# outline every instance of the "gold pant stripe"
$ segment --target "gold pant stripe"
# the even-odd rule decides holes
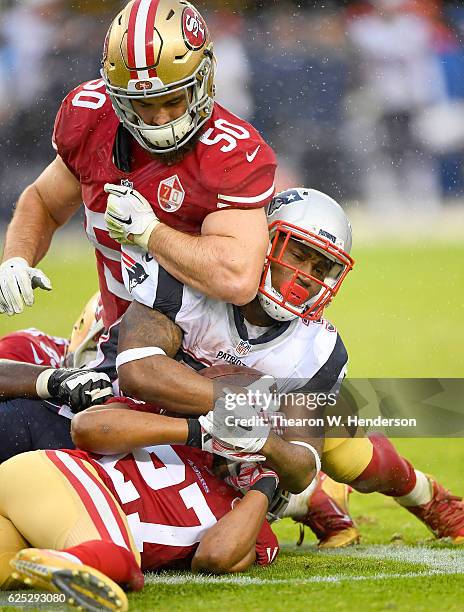
[[[366,468],[369,464],[372,458],[373,452],[373,447],[371,441],[366,437],[356,437],[352,438],[326,438],[324,442],[324,447],[321,459],[322,466],[322,470],[334,480],[338,482],[349,483],[356,479]]]

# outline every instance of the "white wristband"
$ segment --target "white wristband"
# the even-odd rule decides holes
[[[304,447],[308,449],[314,456],[315,461],[316,465],[316,477],[319,472],[320,472],[321,468],[321,460],[319,455],[315,448],[311,445],[307,443],[300,441],[290,441],[291,444],[299,445]]]
[[[47,369],[40,373],[36,381],[36,391],[39,398],[43,399],[47,399],[51,397],[51,396],[48,390],[48,381],[51,376],[56,370],[52,368]]]
[[[144,347],[140,348],[135,348],[126,350],[117,355],[116,362],[116,369],[129,362],[138,360],[157,355],[166,355],[165,351],[158,347]]]

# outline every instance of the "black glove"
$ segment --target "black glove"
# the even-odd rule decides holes
[[[59,368],[45,371],[38,378],[36,386],[39,397],[44,398],[49,397],[58,399],[69,405],[74,414],[81,411],[91,406],[103,403],[109,397],[113,396],[113,390],[111,382],[109,378],[106,374],[89,370],[75,369]]]

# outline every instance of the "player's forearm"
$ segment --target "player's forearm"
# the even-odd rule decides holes
[[[48,212],[41,199],[35,187],[31,185],[23,192],[18,201],[15,212],[6,234],[2,261],[14,257],[22,257],[27,260],[30,265],[35,266],[44,256],[48,250],[54,233],[59,226]]]
[[[118,370],[120,388],[127,395],[154,404],[172,412],[191,415],[198,415],[205,414],[214,408],[214,386],[212,381],[201,376],[187,367],[166,356],[157,356],[124,364]]]
[[[119,333],[118,352],[121,356],[125,354],[130,356],[130,351],[144,346],[161,348],[166,354],[138,359],[122,364],[118,367],[119,384],[125,395],[157,405],[172,412],[195,415],[207,413],[213,406],[213,383],[184,365],[180,364],[173,359],[181,346],[183,334],[181,329],[167,317],[159,312],[134,301],[128,308],[121,321]]]
[[[39,366],[4,359],[0,359],[0,399],[27,398],[34,399],[38,397],[36,389],[36,382],[40,373],[50,368]]]
[[[316,474],[316,464],[314,455],[308,449],[303,446],[291,444],[271,433],[266,443],[261,451],[267,458],[266,465],[268,465],[278,474],[280,486],[284,489],[296,494],[307,488],[314,478]],[[318,441],[311,440],[314,444],[318,445]],[[319,454],[321,449],[316,449]]]
[[[149,251],[167,271],[180,281],[214,299],[241,305],[249,302],[255,297],[259,281],[262,265],[258,265],[254,271],[247,252],[236,237],[228,236],[191,236],[173,229],[161,223],[152,233],[149,243]]]
[[[248,560],[248,566],[254,562],[255,556],[254,551],[257,538],[268,509],[268,501],[265,495],[259,491],[250,490],[245,496],[232,510],[225,515],[205,533],[193,558],[191,569],[196,572],[223,573],[234,571],[242,571],[247,568],[243,561]]]
[[[188,437],[188,427],[187,420],[167,417],[161,415],[135,411],[127,409],[124,405],[118,408],[116,403],[109,407],[96,410],[94,408],[77,414],[72,420],[71,433],[73,441],[77,448],[87,451],[105,455],[125,453],[137,448],[161,444],[185,444]]]

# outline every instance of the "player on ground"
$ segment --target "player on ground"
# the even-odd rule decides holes
[[[68,419],[56,417],[58,413],[72,418],[73,412],[77,412],[102,401],[113,394],[113,389],[106,371],[112,375],[115,356],[111,359],[111,367],[106,368],[104,362],[99,361],[100,372],[90,370],[85,372],[75,369],[85,367],[96,358],[97,342],[103,330],[101,315],[101,303],[98,292],[91,298],[74,324],[70,339],[58,338],[35,329],[23,330],[12,333],[0,339],[0,358],[1,362],[0,375],[0,463],[18,453],[41,448],[72,448]],[[41,375],[39,387],[36,385]]]
[[[336,389],[346,370],[347,352],[333,325],[321,318],[322,311],[336,293],[352,265],[349,253],[351,246],[351,228],[342,209],[331,198],[313,190],[293,189],[276,196],[268,209],[271,237],[271,246],[257,298],[247,305],[237,307],[208,298],[161,272],[157,262],[135,247],[123,247],[123,271],[125,283],[135,299],[120,323],[118,368],[120,388],[133,397],[156,403],[166,409],[198,414],[211,409],[214,396],[212,383],[194,372],[207,366],[227,362],[256,368],[275,377],[279,393],[289,393],[322,391],[327,394]],[[336,481],[348,484],[360,493],[380,492],[391,497],[426,524],[437,537],[451,537],[454,543],[464,543],[464,503],[399,455],[388,439],[380,435],[368,437],[359,432],[353,437],[326,437],[322,458],[322,470]],[[335,533],[353,528],[342,504],[334,519]],[[187,369],[173,357],[182,359],[193,369]],[[311,512],[301,521],[311,524]]]
[[[58,156],[21,195],[6,237],[0,276],[0,311],[14,315],[33,303],[33,288],[51,289],[50,281],[36,266],[48,251],[54,232],[68,221],[84,202],[86,234],[95,248],[103,308],[103,320],[107,328],[125,311],[131,298],[121,279],[120,244],[110,236],[123,240],[129,237],[156,257],[168,272],[209,296],[243,305],[256,295],[267,245],[266,219],[263,209],[274,193],[275,156],[253,127],[214,102],[214,47],[204,20],[193,6],[181,0],[132,0],[113,20],[104,45],[102,77],[79,86],[64,99],[55,122],[54,141]]]
[[[10,333],[0,339],[0,359],[4,359],[54,367],[59,367],[62,365],[67,348],[69,344],[69,340],[47,334],[35,328],[30,328]]]
[[[0,358],[14,361],[58,368],[62,366],[80,368],[86,366],[95,359],[98,340],[103,330],[103,323],[101,317],[102,304],[99,291],[87,301],[87,303],[73,326],[70,339],[53,336],[34,328],[16,331],[0,338]]]
[[[50,404],[55,397],[55,409],[45,410],[39,401],[33,402],[32,411],[36,411],[36,421],[55,424],[59,422],[66,431],[64,438],[67,448],[73,448],[73,442],[79,449],[106,454],[127,452],[136,447],[162,443],[185,444],[190,440],[190,444],[212,453],[238,461],[264,460],[257,443],[265,444],[269,433],[269,424],[264,422],[262,430],[252,426],[238,429],[239,433],[244,434],[243,445],[238,439],[236,453],[226,444],[216,442],[214,427],[221,421],[221,416],[217,414],[214,420],[211,412],[201,424],[197,417],[188,420],[159,415],[160,409],[128,398],[112,398],[112,386],[106,374],[88,370],[56,369],[9,361],[4,361],[0,366],[0,395],[5,398],[18,393],[25,398],[40,398]],[[301,435],[296,436],[293,447],[272,433],[266,453],[272,467],[278,471],[285,489],[297,494],[307,488],[320,468],[318,464],[322,441],[317,439],[300,442]],[[19,453],[40,448],[58,448],[51,444],[49,437],[44,447],[44,438],[35,436],[33,429],[28,436],[24,436],[14,410],[16,403],[5,401],[0,414],[2,447],[16,444],[13,454],[5,456],[5,450],[0,455],[0,459],[6,459]],[[224,397],[230,390],[228,383],[216,383],[216,390],[218,399],[215,407],[228,417],[234,414],[224,409]],[[80,418],[70,420],[57,414],[59,405],[65,404],[70,417],[74,416],[71,411],[78,412],[76,408],[94,406],[98,411],[85,412]],[[13,441],[8,445],[3,427],[10,420],[16,421],[8,431],[14,431]],[[247,378],[252,371],[258,383],[262,380],[265,385],[270,384],[266,381],[273,378],[247,368]],[[246,403],[245,407],[237,406],[237,410],[243,410],[254,416],[258,415],[258,407]],[[252,386],[242,388],[239,381],[233,388],[239,393],[243,393]],[[54,421],[44,418],[43,412],[54,416]],[[69,436],[70,425],[72,430],[72,442]],[[27,414],[23,405],[22,415]],[[55,435],[62,433],[61,427]],[[149,414],[143,411],[150,411],[156,414]]]
[[[127,610],[127,598],[117,584],[136,591],[143,587],[142,571],[172,568],[217,573],[242,571],[255,562],[265,566],[274,560],[278,551],[278,543],[265,519],[269,504],[278,483],[277,474],[260,467],[248,479],[244,497],[213,474],[212,456],[197,449],[164,445],[137,449],[133,453],[102,457],[79,451],[39,451],[22,454],[0,465],[0,589],[18,588],[18,579],[27,585],[67,594],[67,603],[85,610]]]

